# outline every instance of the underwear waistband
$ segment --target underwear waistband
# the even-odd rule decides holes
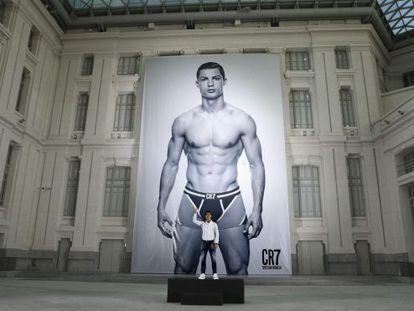
[[[239,186],[231,190],[225,192],[215,193],[208,193],[197,191],[186,186],[183,192],[187,194],[207,199],[219,199],[231,196],[240,194],[241,191]]]

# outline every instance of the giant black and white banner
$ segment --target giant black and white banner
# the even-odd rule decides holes
[[[138,182],[133,245],[132,272],[147,273],[194,273],[199,270],[199,260],[201,241],[201,229],[192,220],[195,212],[201,220],[207,210],[211,212],[214,220],[218,225],[220,234],[217,260],[218,274],[291,274],[291,256],[289,234],[288,198],[280,62],[279,55],[251,54],[241,55],[210,55],[159,57],[146,59],[138,172]]]

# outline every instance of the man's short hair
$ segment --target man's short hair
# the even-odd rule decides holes
[[[212,215],[211,211],[209,210],[207,210],[204,214],[204,216],[208,213]]]
[[[199,67],[196,74],[196,77],[198,80],[201,70],[208,69],[218,69],[223,78],[223,80],[226,79],[225,74],[223,67],[219,64],[215,62],[208,62],[199,66]]]

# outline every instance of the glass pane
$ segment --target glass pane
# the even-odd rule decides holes
[[[129,193],[130,177],[130,167],[116,166],[118,167],[113,167],[107,168],[107,175],[105,195],[104,216],[119,217],[126,217],[128,212]]]
[[[348,177],[349,191],[351,211],[352,217],[361,217],[365,216],[365,208],[363,190],[362,175],[361,168],[360,159],[358,155],[352,155],[347,158]]]
[[[68,177],[67,179],[66,194],[64,210],[64,216],[75,216],[76,205],[78,189],[79,182],[80,160],[76,159],[77,160],[71,160],[69,163]]]
[[[94,58],[93,56],[89,56],[84,58],[82,68],[81,75],[90,75],[92,74]]]
[[[311,102],[311,98],[310,94],[308,90],[291,90],[290,95],[290,104],[291,126],[293,128],[312,128],[313,126],[312,107]]]
[[[86,122],[87,111],[89,96],[87,93],[82,93],[79,95],[76,115],[74,131],[84,131]]]
[[[319,179],[318,168],[314,166],[292,166],[293,192],[293,200],[295,217],[321,217],[320,198]]]
[[[343,123],[344,128],[345,127],[354,127],[356,126],[354,114],[354,107],[352,95],[351,91],[348,87],[344,87],[340,89],[340,100]]]

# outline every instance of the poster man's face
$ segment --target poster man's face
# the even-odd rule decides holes
[[[209,99],[214,99],[219,97],[223,95],[223,87],[226,83],[226,81],[223,77],[218,69],[204,69],[201,70],[196,84],[200,91],[202,97]]]

